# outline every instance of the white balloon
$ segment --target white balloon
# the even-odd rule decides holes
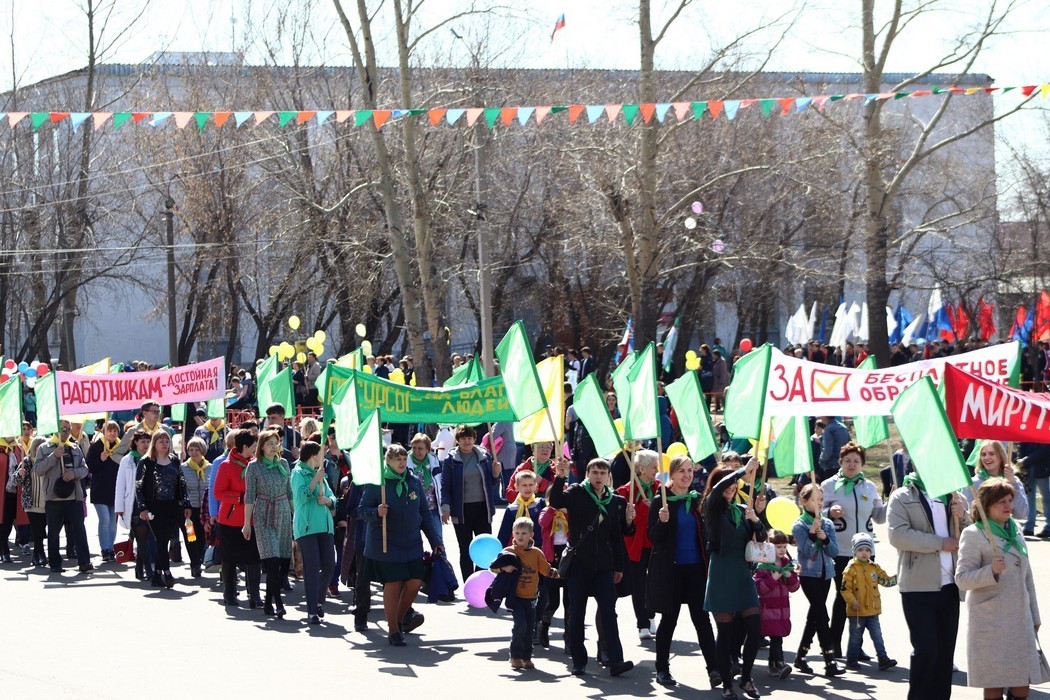
[[[692,230],[696,228],[697,224],[696,220],[692,217],[689,217],[684,220],[684,225],[686,229]]]

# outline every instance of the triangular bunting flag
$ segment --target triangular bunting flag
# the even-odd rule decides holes
[[[373,120],[377,129],[379,129],[389,120],[392,115],[392,110],[374,110],[372,113]]]
[[[569,121],[570,124],[574,124],[578,118],[585,109],[583,105],[571,105],[568,107]]]
[[[497,120],[500,118],[501,112],[501,108],[485,108],[484,112],[486,123],[489,128],[493,128]]]
[[[468,108],[466,111],[466,118],[468,126],[473,126],[477,120],[484,112],[484,108]]]
[[[622,108],[622,104],[606,104],[604,110],[608,117],[608,121],[611,123],[615,121]]]
[[[742,99],[741,102],[741,108],[747,108],[754,104],[758,100],[754,99]]]
[[[639,106],[635,104],[625,104],[621,106],[625,121],[628,125],[632,125],[639,111]]]
[[[772,110],[776,103],[776,100],[772,99],[760,99],[759,103],[764,117],[768,118],[770,115]]]
[[[644,122],[648,124],[652,120],[656,107],[655,103],[644,103],[639,106]],[[625,115],[626,113],[626,105],[625,107]]]
[[[150,123],[151,126],[156,128],[161,126],[172,116],[173,112],[155,112],[152,119]]]
[[[708,107],[708,103],[705,101],[691,103],[691,108],[693,112],[695,120],[699,121],[702,117]]]
[[[152,116],[152,112],[132,112],[132,119],[133,123],[138,123]]]
[[[604,105],[589,105],[585,108],[589,124],[594,124],[596,121],[605,111]]]
[[[197,125],[199,133],[203,131],[208,121],[211,116],[211,112],[194,112],[194,119]]]
[[[23,119],[30,114],[27,112],[11,112],[6,116],[8,116],[9,124],[12,129]]]
[[[296,118],[300,113],[296,111],[278,111],[278,123],[279,127],[285,127],[291,120]]]
[[[784,98],[779,98],[778,103],[781,107],[781,115],[785,116],[789,114],[795,103],[795,98],[791,97]]]
[[[551,111],[551,107],[547,106],[537,106],[535,110],[536,120],[536,124],[541,124],[543,120]]]
[[[813,101],[819,111],[823,111],[824,108],[827,102],[830,98],[829,96],[817,96]]]
[[[50,121],[53,123],[57,123],[69,117],[71,113],[67,112],[50,112]]]
[[[185,128],[194,115],[194,112],[175,112],[173,115],[177,128],[181,129]]]
[[[712,120],[716,120],[723,109],[723,101],[708,101],[707,105],[712,117]]]
[[[453,108],[447,110],[446,116],[446,120],[449,125],[453,125],[464,115],[466,110],[461,108]]]
[[[97,131],[111,116],[112,118],[112,113],[108,112],[97,112],[92,114],[94,127],[93,128]]]
[[[803,111],[812,103],[813,99],[809,97],[805,97],[803,98],[799,98],[795,100],[796,113],[800,113]]]
[[[318,111],[316,114],[316,124],[320,125],[324,124],[334,113],[334,111]]]
[[[517,119],[520,125],[525,126],[533,112],[535,111],[533,107],[518,107],[517,110]]]
[[[1050,83],[1045,84],[1041,84],[1040,89],[1041,97],[1045,100],[1050,92]]]
[[[724,112],[727,118],[731,121],[734,119],[741,105],[741,100],[727,100],[723,102]]]
[[[79,128],[91,115],[91,113],[85,112],[79,112],[70,114],[70,123],[74,132],[76,132]]]
[[[671,103],[659,103],[655,105],[655,113],[657,120],[661,123],[663,123],[667,114],[671,107]]]
[[[428,115],[429,121],[432,126],[437,126],[445,115],[447,110],[443,108],[439,108],[435,109],[428,110]]]
[[[234,112],[235,126],[239,128],[249,119],[250,119],[253,113],[251,112],[242,112]]]
[[[216,112],[212,114],[216,127],[222,127],[229,119],[233,114],[232,112]]]
[[[316,115],[316,111],[298,111],[296,114],[296,121],[297,125],[301,125],[305,123],[311,119]]]
[[[114,131],[118,131],[125,122],[132,118],[132,114],[128,112],[121,112],[119,113],[113,113],[113,119]]]
[[[354,114],[354,110],[336,110],[335,114],[337,123],[344,123],[348,119]]]
[[[686,116],[690,113],[691,105],[689,102],[677,102],[672,104],[675,112],[676,118],[679,122],[685,121],[688,117]]]
[[[354,114],[354,125],[357,127],[363,126],[372,116],[372,112],[369,110],[357,110]]]
[[[49,120],[50,113],[44,112],[33,112],[31,115],[31,120],[34,132],[37,131],[42,124]]]
[[[273,111],[256,111],[254,112],[256,123],[256,125],[260,125],[263,123],[271,116],[276,113]]]
[[[509,126],[517,118],[518,108],[514,107],[504,108],[500,109],[501,120],[504,126]]]

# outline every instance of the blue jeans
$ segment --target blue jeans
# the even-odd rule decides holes
[[[1024,525],[1024,529],[1034,531],[1037,519],[1036,488],[1042,498],[1042,506],[1044,518],[1044,530],[1050,531],[1050,515],[1047,514],[1050,509],[1050,478],[1033,478],[1029,477],[1027,480],[1028,486],[1027,492],[1029,504],[1029,512],[1028,517]]]
[[[94,507],[98,516],[98,537],[101,551],[107,552],[113,550],[117,527],[117,520],[114,508],[115,506],[95,503]]]
[[[532,659],[532,643],[536,625],[536,600],[523,598],[513,595],[506,600],[512,612],[513,620],[512,636],[510,646],[510,655],[512,659]]]
[[[873,615],[864,617],[852,616],[847,618],[849,627],[849,638],[847,656],[847,662],[856,662],[860,654],[864,630],[867,630],[876,650],[877,658],[882,659],[887,657],[882,634],[880,620],[878,615]]]

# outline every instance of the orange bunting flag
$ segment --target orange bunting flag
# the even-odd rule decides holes
[[[428,111],[428,115],[431,126],[437,126],[444,117],[447,111],[445,108],[436,108]]]
[[[574,124],[579,117],[583,112],[585,108],[583,105],[577,105],[570,105],[568,110],[569,114],[569,123]]]
[[[640,111],[642,116],[645,123],[649,123],[654,115],[656,105],[652,103],[644,103],[640,105]]]
[[[215,112],[213,115],[214,122],[217,127],[222,127],[229,119],[233,113],[231,112]]]
[[[713,121],[716,120],[723,110],[723,102],[711,100],[712,101],[708,101],[708,109],[711,114]]]
[[[297,115],[296,120],[297,125],[301,125],[305,123],[311,119],[316,115],[316,111],[298,111]]]
[[[504,126],[509,126],[517,116],[518,108],[514,107],[509,108],[501,108],[501,120]]]
[[[392,114],[392,110],[374,110],[372,114],[376,128],[379,129],[389,120]]]

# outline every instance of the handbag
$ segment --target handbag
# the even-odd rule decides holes
[[[59,499],[67,499],[74,494],[76,481],[75,479],[67,481],[61,478],[60,478],[54,482],[53,489],[54,495]]]
[[[1041,679],[1037,680],[1033,679],[1034,684],[1042,684],[1050,682],[1050,667],[1041,647],[1038,637],[1036,637],[1037,647],[1037,651],[1039,662]]]
[[[753,538],[747,544],[745,548],[745,560],[751,563],[758,564],[771,564],[776,562],[776,554],[775,545],[768,541],[758,542]]]
[[[134,553],[133,536],[129,533],[128,540],[114,544],[114,555],[116,563],[125,564],[135,561]]]
[[[207,546],[203,559],[203,565],[206,570],[215,568],[221,566],[222,562],[222,551],[220,543]]]
[[[594,530],[598,523],[599,513],[578,540],[575,546],[567,545],[563,551],[561,559],[558,568],[559,578],[564,579],[568,577],[577,551],[580,546],[585,540]]]

